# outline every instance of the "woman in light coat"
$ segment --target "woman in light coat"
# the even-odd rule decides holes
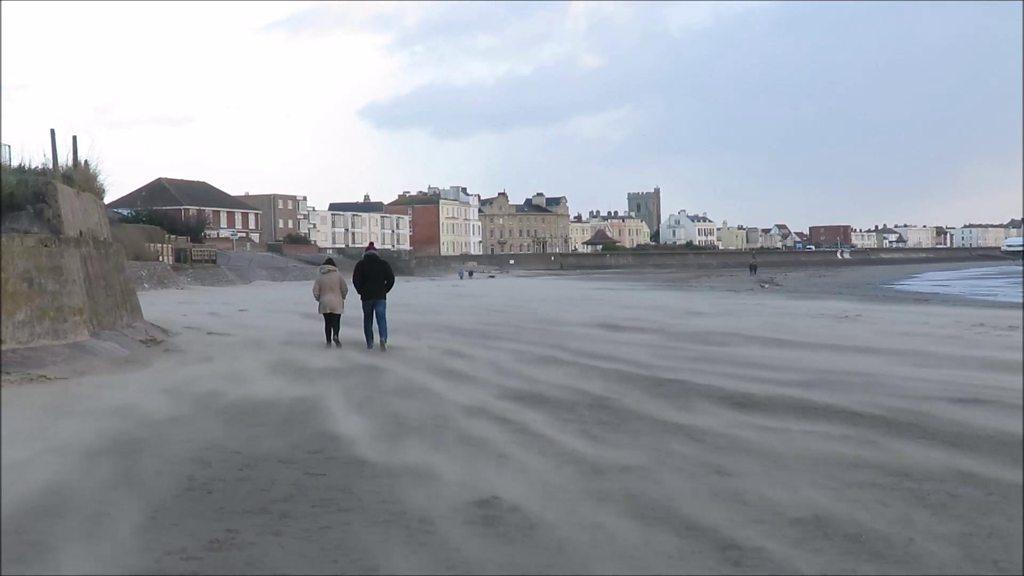
[[[324,316],[324,328],[327,346],[329,347],[332,341],[340,348],[342,345],[339,337],[340,329],[340,317],[344,310],[344,302],[348,292],[348,285],[338,270],[333,259],[328,257],[319,268],[319,275],[313,284],[313,297],[319,304],[319,312]]]

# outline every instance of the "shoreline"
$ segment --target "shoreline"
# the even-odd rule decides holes
[[[959,270],[1004,266],[1005,262],[981,261],[964,262],[933,262],[913,264],[865,264],[843,268],[831,266],[761,267],[756,276],[751,277],[746,270],[730,269],[707,269],[655,271],[627,270],[591,271],[522,272],[518,275],[533,277],[578,278],[594,281],[621,281],[633,284],[695,292],[706,291],[736,293],[762,292],[768,294],[789,295],[812,299],[838,298],[874,302],[957,305],[1002,308],[1021,308],[1021,303],[986,300],[957,295],[928,293],[899,290],[889,287],[893,283],[925,272]]]

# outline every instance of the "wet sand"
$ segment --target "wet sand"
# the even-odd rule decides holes
[[[774,272],[776,286],[764,288],[737,272],[689,277],[658,275],[473,279],[401,279],[389,302],[392,350],[385,354],[363,349],[357,301],[350,301],[343,322],[344,350],[323,348],[321,322],[305,282],[156,291],[140,295],[146,318],[175,333],[148,368],[2,388],[2,569],[4,573],[651,572],[674,573],[1020,573],[1022,569],[1022,339],[1020,306],[964,303],[922,295],[888,294],[871,275],[899,272],[887,266],[845,270]]]

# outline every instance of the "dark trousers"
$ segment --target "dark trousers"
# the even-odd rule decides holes
[[[382,342],[387,342],[388,336],[386,313],[386,305],[387,301],[384,299],[362,301],[364,334],[367,345],[371,347],[374,341],[373,332],[373,327],[374,317],[376,317],[379,335]]]
[[[332,340],[332,334],[334,339],[338,339],[340,331],[340,321],[341,315],[334,313],[323,313],[324,321],[324,328],[326,340],[329,344]]]
[[[749,275],[753,276],[757,274],[758,265],[756,264],[750,264],[748,268],[749,268]]]

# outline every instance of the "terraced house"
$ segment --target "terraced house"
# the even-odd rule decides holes
[[[484,254],[524,253],[557,253],[570,252],[572,246],[568,203],[564,196],[548,198],[543,193],[537,193],[520,204],[510,204],[507,193],[503,191],[494,197],[482,199],[480,203],[480,219],[483,229]]]
[[[406,191],[383,208],[386,213],[404,215],[410,218],[412,250],[418,255],[466,255],[481,254],[483,249],[481,240],[482,226],[479,217],[480,196],[467,193],[466,187],[454,186],[443,188],[428,186],[428,190],[414,193]]]
[[[610,239],[614,239],[619,247],[630,248],[651,243],[651,231],[645,221],[630,213],[621,214],[617,211],[602,214],[598,211],[590,211],[585,221],[579,213],[570,223],[571,250],[586,252],[596,251],[596,247],[585,245],[586,241],[590,240],[599,229],[603,229]]]

